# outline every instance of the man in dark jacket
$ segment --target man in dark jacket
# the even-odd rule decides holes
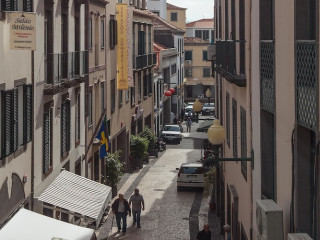
[[[204,224],[204,226],[203,230],[199,231],[197,235],[196,240],[211,240],[211,231],[209,231],[209,226],[208,224]]]
[[[125,234],[126,234],[127,222],[127,215],[129,214],[130,218],[131,216],[131,210],[128,201],[125,199],[124,198],[123,194],[119,194],[119,198],[115,200],[113,204],[112,205],[112,211],[116,216],[116,220],[118,229],[118,233],[120,233],[121,229],[121,218],[122,220],[123,225],[122,228],[122,233]]]

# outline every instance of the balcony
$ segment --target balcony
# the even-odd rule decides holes
[[[150,54],[139,55],[135,57],[134,56],[133,63],[133,69],[136,71],[143,70],[141,69],[152,67],[156,65],[156,54],[154,53],[148,53]]]
[[[261,83],[260,88],[261,88],[260,93],[261,91],[261,108],[271,113],[274,113],[274,91],[275,93],[274,86],[274,41],[272,40],[261,40],[260,43],[260,79]]]
[[[318,45],[316,41],[304,40],[296,41],[296,56],[295,54],[296,62],[295,72],[296,90],[296,116],[298,124],[299,124],[313,131],[318,131],[317,121],[319,104],[318,103],[318,73],[317,75],[318,62],[317,55]]]
[[[46,61],[46,74],[44,94],[47,95],[53,95],[61,91],[65,88],[73,87],[79,83],[84,81],[84,76],[88,75],[88,51],[82,51],[80,52],[73,52],[52,54],[48,54]]]
[[[236,85],[240,87],[246,87],[246,78],[244,72],[245,72],[244,65],[245,58],[244,57],[244,51],[245,41],[234,40],[230,41],[216,41],[216,64],[215,69],[220,75],[226,79],[231,83]]]

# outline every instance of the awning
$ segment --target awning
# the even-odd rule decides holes
[[[94,230],[92,229],[81,227],[48,217],[22,208],[12,217],[8,223],[4,225],[0,232],[0,239],[7,240],[27,239],[38,240],[51,240],[55,239],[74,240],[91,240],[94,235]]]
[[[111,187],[102,184],[91,180],[68,171],[64,170],[58,176],[44,192],[40,195],[39,200],[43,202],[48,203],[91,218],[95,220],[97,226],[98,226],[105,211],[109,202],[111,201],[112,195]]]
[[[209,128],[213,123],[213,120],[207,120],[205,121],[200,123],[198,129],[197,127],[197,132],[207,132]]]

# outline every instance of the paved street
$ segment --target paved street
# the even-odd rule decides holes
[[[124,193],[127,200],[133,192],[134,188],[138,187],[145,200],[145,211],[142,212],[141,221],[142,228],[139,229],[132,225],[132,217],[128,217],[128,224],[127,235],[117,234],[117,228],[115,218],[112,222],[112,214],[109,215],[107,222],[102,228],[98,234],[98,239],[129,239],[149,239],[195,239],[200,226],[202,229],[203,224],[208,221],[208,203],[209,199],[202,199],[202,191],[196,191],[189,189],[179,192],[176,189],[176,180],[177,172],[176,168],[185,162],[194,162],[200,159],[201,153],[201,140],[190,138],[184,138],[180,145],[167,145],[167,150],[162,152],[157,159],[151,159],[149,164],[145,165],[144,168],[133,173],[125,176],[120,186],[119,193]],[[192,131],[196,130],[198,124],[194,123]],[[108,229],[113,229],[109,234]]]

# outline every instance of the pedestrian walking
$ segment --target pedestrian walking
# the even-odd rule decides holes
[[[229,224],[225,224],[223,227],[224,231],[227,235],[227,240],[231,240],[231,226]]]
[[[137,228],[141,228],[140,220],[141,210],[141,209],[144,210],[144,200],[142,195],[140,193],[139,195],[139,190],[137,187],[134,191],[134,193],[129,199],[129,205],[130,207],[132,202],[133,223],[134,225],[137,224]]]
[[[199,231],[197,235],[196,240],[211,240],[211,231],[209,231],[209,224],[204,224],[204,226],[203,230]]]
[[[116,216],[116,220],[118,229],[118,233],[120,233],[121,229],[124,236],[126,234],[127,224],[127,215],[131,216],[131,210],[128,201],[125,199],[123,194],[119,194],[119,198],[115,200],[113,204],[112,205],[112,211]],[[122,229],[121,226],[121,219],[122,221]]]
[[[187,132],[190,132],[191,130],[192,121],[190,117],[188,117],[187,120],[186,124],[187,126]]]

